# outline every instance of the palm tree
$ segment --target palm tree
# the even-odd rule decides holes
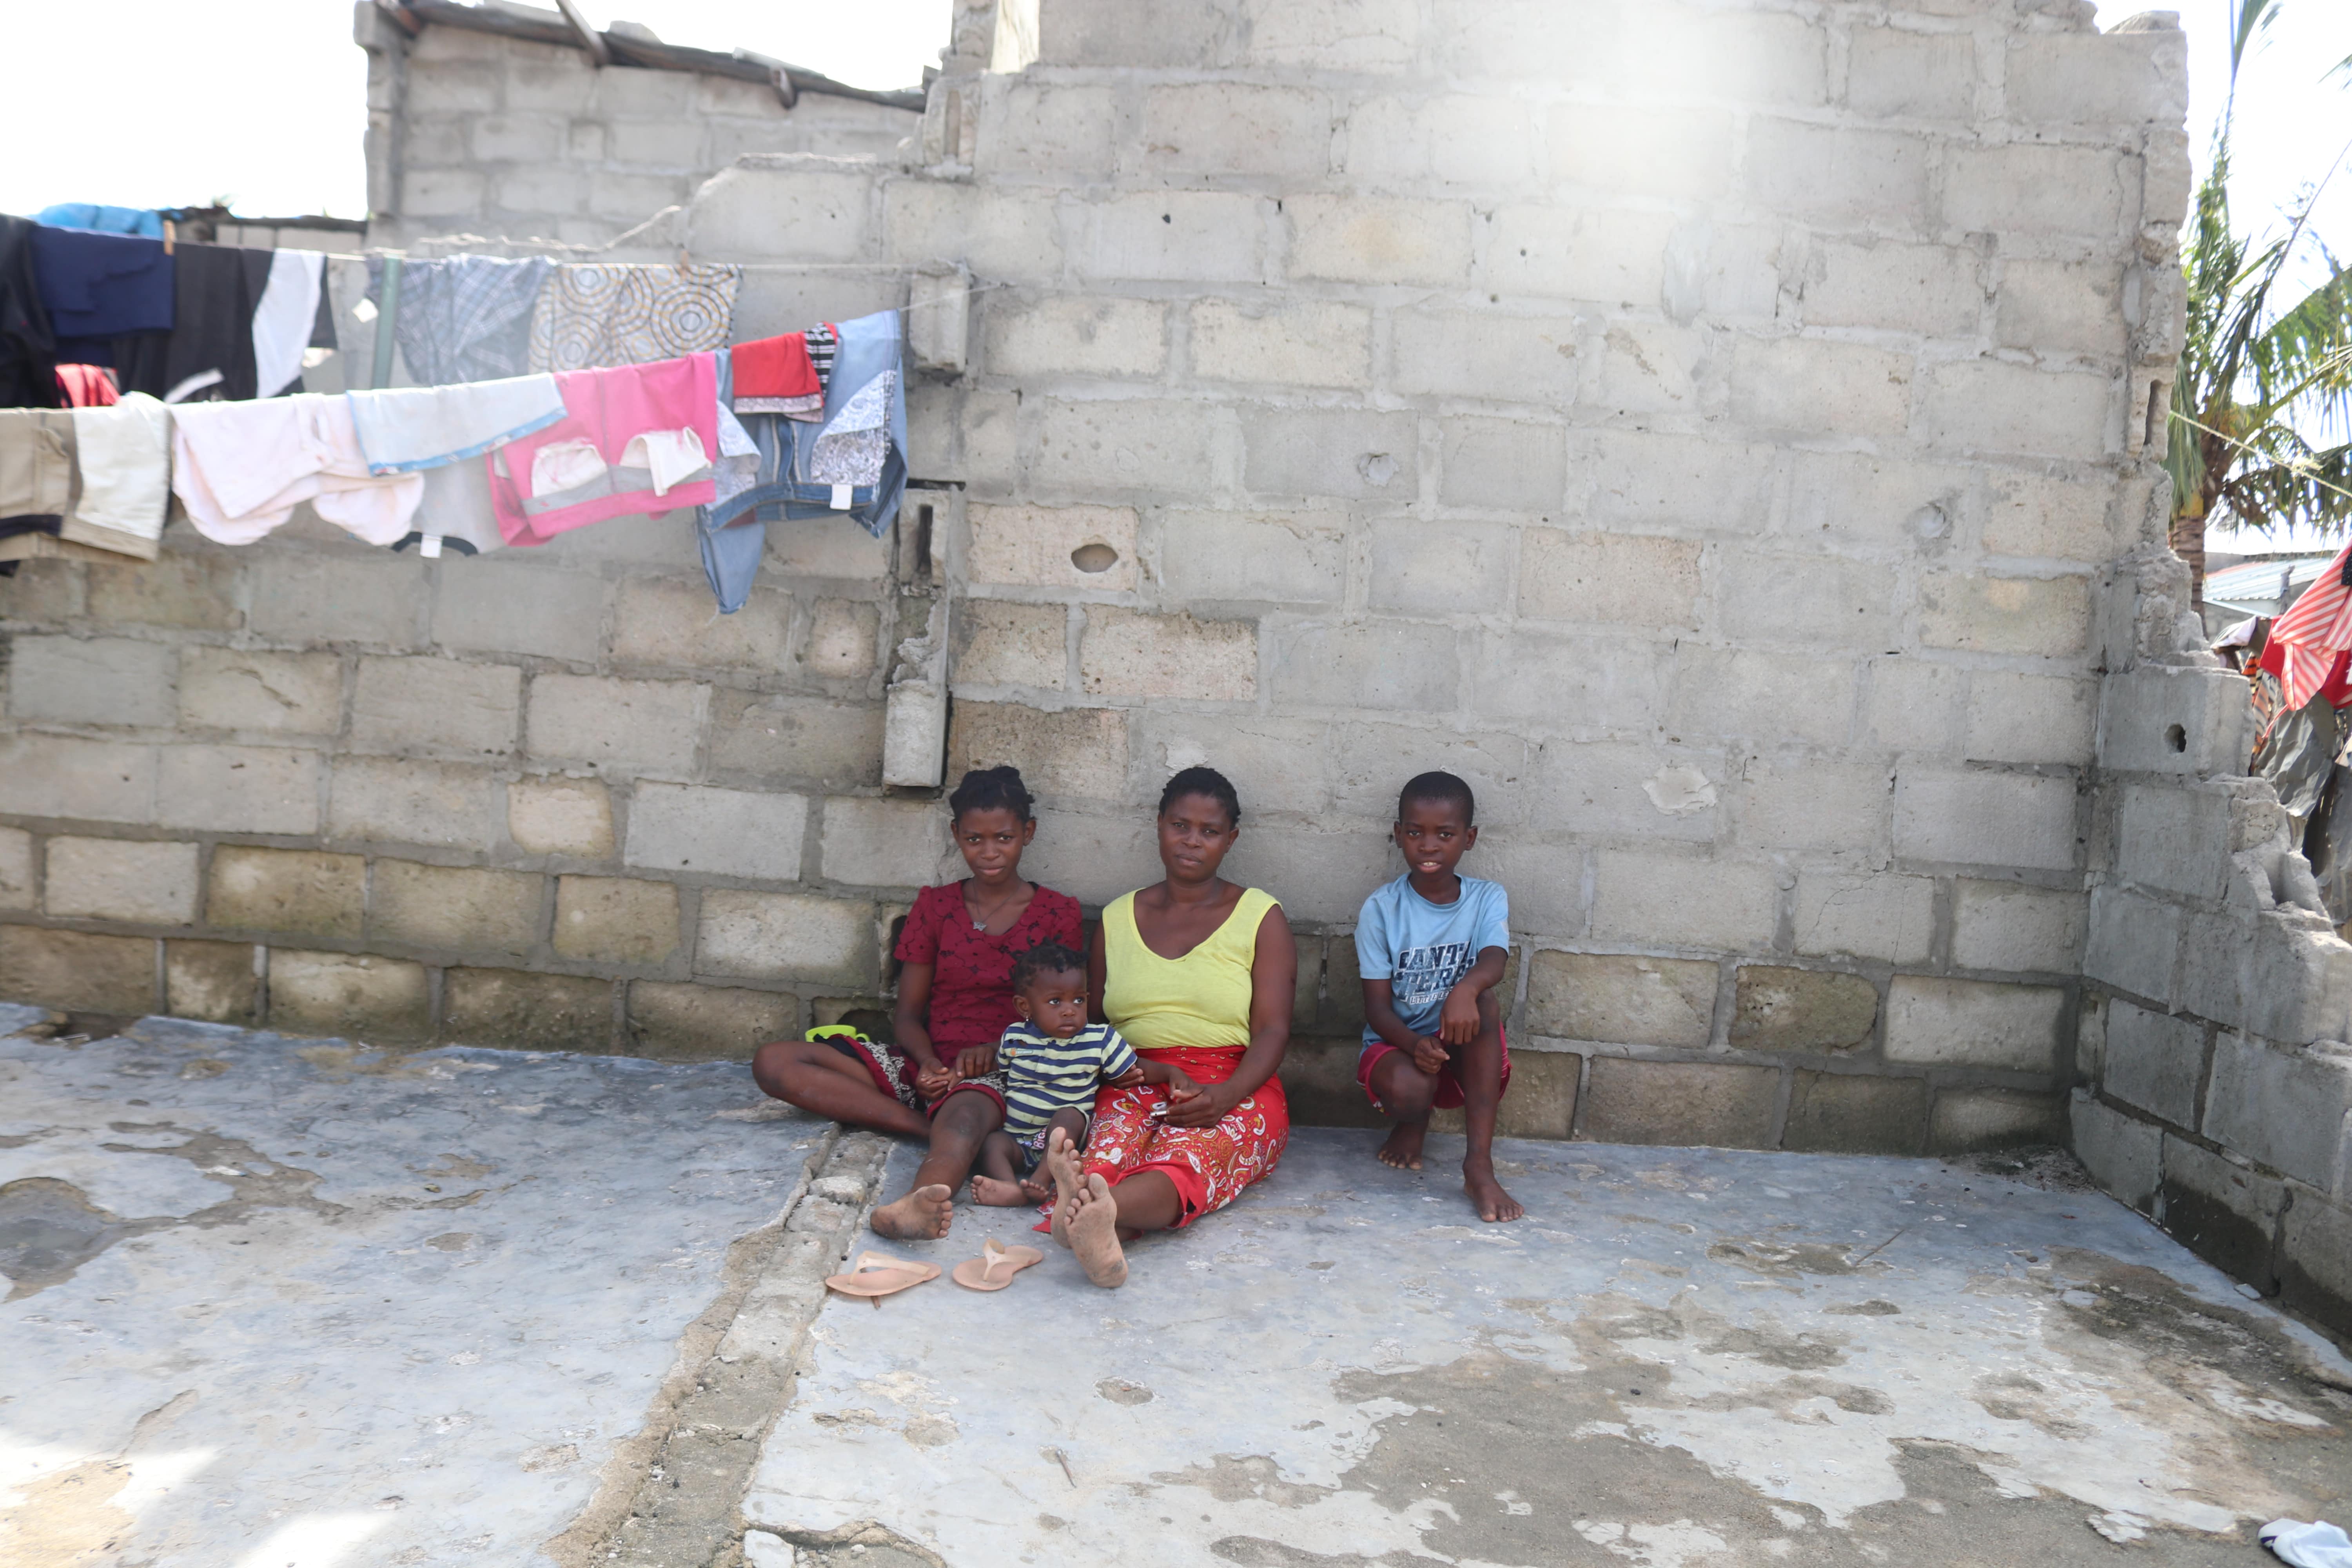
[[[2279,0],[2233,0],[2230,98],[2219,120],[2210,167],[2199,189],[2186,262],[2188,331],[2172,394],[2167,462],[2175,488],[2170,544],[2190,564],[2197,597],[2202,597],[2205,529],[2217,511],[2226,512],[2238,527],[2262,531],[2297,519],[2334,531],[2352,518],[2352,274],[2320,247],[2328,279],[2283,310],[2272,309],[2273,293],[2306,237],[2310,212],[2325,182],[2302,195],[2288,213],[2287,232],[2266,244],[2233,232],[2229,205],[2230,139],[2238,68],[2249,44],[2277,15]],[[2334,446],[2315,445],[2308,432],[2338,438]]]

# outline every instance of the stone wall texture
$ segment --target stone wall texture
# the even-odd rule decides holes
[[[232,553],[174,536],[156,570],[49,565],[0,587],[10,658],[0,786],[0,993],[95,1010],[172,1010],[377,1037],[725,1055],[888,994],[887,936],[916,888],[951,871],[937,794],[881,786],[887,683],[946,631],[946,769],[1016,763],[1044,803],[1029,870],[1094,906],[1155,876],[1149,813],[1170,770],[1205,761],[1237,781],[1248,816],[1228,873],[1276,892],[1302,938],[1291,1090],[1306,1120],[1366,1121],[1351,1075],[1361,1008],[1349,931],[1364,893],[1400,868],[1385,836],[1402,780],[1443,766],[1475,784],[1484,837],[1465,866],[1512,894],[1510,1133],[1814,1151],[1952,1153],[2071,1139],[2115,1191],[2324,1321],[2352,1323],[2347,1150],[2352,950],[2326,931],[2268,789],[2242,778],[2243,689],[2194,647],[2157,456],[2182,314],[2176,238],[2189,196],[2182,35],[2158,18],[2100,35],[2078,0],[1618,5],[1614,0],[1045,0],[1033,26],[966,4],[918,136],[894,156],[826,156],[730,143],[752,107],[695,96],[625,105],[571,52],[426,35],[406,57],[405,180],[448,180],[447,227],[562,211],[553,238],[602,237],[688,195],[638,243],[748,265],[740,336],[916,300],[910,505],[895,540],[778,524],[751,603],[715,616],[683,517],[603,528],[484,561],[390,558],[311,531]],[[660,188],[617,184],[622,149],[661,143]]]

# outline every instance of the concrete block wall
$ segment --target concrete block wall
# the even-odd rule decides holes
[[[2070,1129],[2079,1155],[2104,1184],[2222,1268],[2341,1334],[2352,1335],[2352,947],[2335,933],[2298,845],[2301,824],[2286,816],[2268,782],[2242,776],[2252,737],[2245,682],[2202,651],[2183,563],[2153,545],[2113,574],[2114,669],[2103,693],[2091,910]]]

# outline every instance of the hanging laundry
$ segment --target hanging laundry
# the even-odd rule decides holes
[[[112,360],[123,390],[143,392],[174,405],[196,401],[249,401],[261,395],[256,363],[256,313],[268,288],[274,264],[271,251],[184,242],[176,247],[173,320],[168,331],[116,340]]]
[[[758,480],[751,489],[713,509],[715,520],[722,525],[753,506],[767,521],[806,521],[842,513],[878,538],[894,521],[906,486],[904,384],[900,373],[901,342],[898,313],[893,310],[839,324],[837,352],[827,384],[825,417],[815,426],[776,415],[744,415],[744,423],[761,451]]]
[[[37,226],[32,220],[0,214],[0,405],[14,406],[51,406],[58,399],[52,369],[57,357],[52,327],[37,283],[30,240]]]
[[[530,327],[530,369],[561,371],[639,363],[714,351],[727,345],[742,269],[730,264],[672,266],[583,263],[559,265],[538,299]]]
[[[766,531],[751,511],[728,504],[756,485],[760,448],[730,407],[734,384],[732,362],[740,348],[732,354],[723,351],[715,355],[716,403],[719,455],[714,466],[714,502],[697,510],[698,543],[707,578],[722,614],[734,614],[745,604],[764,552]],[[731,521],[715,521],[722,511]]]
[[[555,424],[565,416],[566,407],[555,376],[544,374],[467,384],[353,392],[346,395],[370,470],[378,475],[437,468],[485,454],[507,443]]]
[[[159,400],[134,392],[112,406],[75,408],[68,412],[75,433],[79,493],[59,533],[62,539],[115,551],[148,562],[157,558],[170,496],[171,414]]]
[[[40,226],[29,237],[35,271],[61,360],[111,365],[113,339],[127,333],[170,331],[174,324],[174,258],[161,240]]]
[[[824,389],[808,349],[809,334],[795,332],[738,345],[733,349],[734,387],[731,402],[737,414],[780,414],[813,421],[823,418]]]
[[[373,475],[360,446],[348,397],[305,395],[251,402],[197,404],[178,408],[173,418],[172,487],[194,526],[208,538],[230,545],[254,542],[288,521],[297,504],[308,500],[319,516],[371,543],[388,545],[405,536],[425,487],[418,474]]]
[[[838,349],[838,328],[830,322],[810,329],[804,335],[806,348],[821,385],[829,387],[833,365]]]
[[[425,491],[408,535],[393,546],[396,550],[416,545],[431,555],[443,548],[471,555],[506,547],[499,523],[488,460],[471,459],[420,471]]]
[[[120,394],[113,372],[109,367],[82,364],[58,364],[55,371],[59,405],[68,407],[89,407],[111,405],[119,401]]]
[[[499,448],[489,458],[492,493],[502,534],[509,545],[540,544],[562,531],[616,516],[709,504],[715,495],[710,458],[718,447],[715,355],[707,353],[646,364],[563,373],[555,377],[568,413],[563,420]]]
[[[2286,612],[2274,622],[2263,657],[2269,659],[2272,648],[2281,649],[2278,670],[2284,706],[2289,710],[2300,710],[2323,688],[2338,655],[2352,647],[2352,546],[2348,543]]]
[[[76,453],[75,433],[70,410],[9,408],[0,410],[0,523],[32,517],[61,521],[72,505]],[[57,531],[53,522],[47,531]]]
[[[533,310],[556,264],[544,258],[509,259],[468,255],[431,260],[405,259],[402,267],[392,330],[413,379],[426,385],[509,378],[548,366],[531,363],[530,342]],[[370,258],[366,297],[378,311],[384,308],[384,258]]]
[[[257,396],[276,396],[298,384],[316,329],[322,288],[324,255],[299,249],[272,250],[268,278],[252,316],[253,355],[256,370]]]
[[[162,239],[166,236],[162,214],[158,211],[98,204],[69,203],[51,205],[37,215],[36,221],[43,225]]]

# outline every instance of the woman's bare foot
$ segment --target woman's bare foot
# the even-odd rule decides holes
[[[1106,1289],[1120,1287],[1126,1280],[1128,1269],[1118,1233],[1117,1205],[1104,1178],[1098,1173],[1089,1174],[1066,1223],[1067,1241],[1091,1283]]]
[[[1516,1221],[1523,1217],[1526,1212],[1522,1205],[1509,1194],[1496,1181],[1490,1163],[1465,1161],[1465,1185],[1482,1219],[1490,1223]]]
[[[1376,1152],[1376,1157],[1383,1163],[1401,1170],[1417,1171],[1423,1168],[1423,1150],[1429,1125],[1427,1120],[1419,1121],[1399,1122]]]
[[[1032,1194],[1028,1189],[1028,1184],[1005,1180],[977,1173],[971,1178],[972,1201],[978,1205],[1013,1207],[1042,1201],[1043,1194]]]
[[[1054,1238],[1066,1247],[1072,1245],[1066,1226],[1085,1189],[1074,1146],[1062,1128],[1054,1128],[1049,1133],[1045,1165],[1057,1190],[1056,1204],[1050,1228]]]
[[[877,1208],[870,1218],[871,1228],[878,1235],[897,1240],[942,1239],[949,1234],[953,1211],[951,1188],[937,1184],[914,1189],[898,1200]]]

